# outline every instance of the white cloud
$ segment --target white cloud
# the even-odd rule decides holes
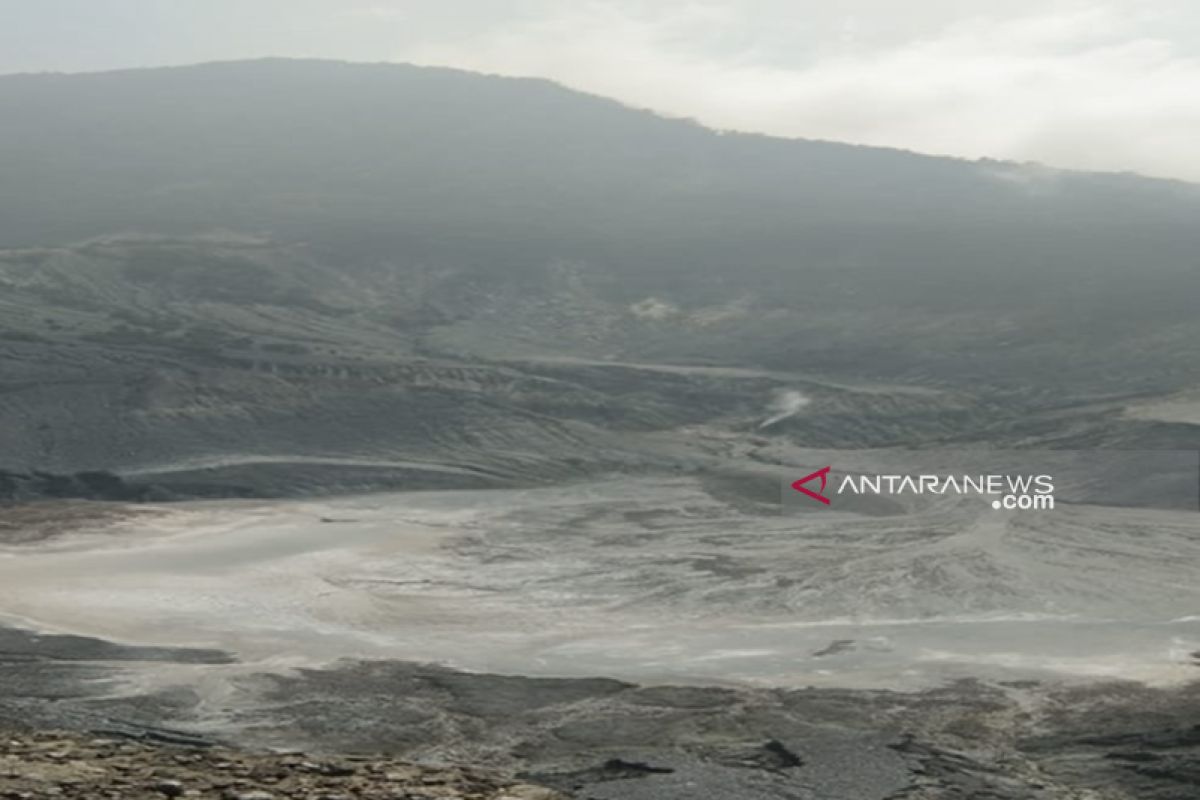
[[[1085,169],[1128,170],[1200,180],[1200,155],[1192,143],[1200,126],[1200,62],[1172,37],[1178,14],[1149,12],[1132,2],[1082,3],[1065,0],[1005,5],[1005,17],[987,13],[991,4],[967,3],[971,14],[942,10],[893,34],[878,16],[902,17],[895,4],[848,2],[836,15],[802,2],[692,2],[647,4],[614,1],[571,4],[525,3],[521,14],[470,35],[434,37],[404,48],[397,58],[506,74],[546,76],[571,86],[719,127],[890,146],[970,157],[989,156]]]

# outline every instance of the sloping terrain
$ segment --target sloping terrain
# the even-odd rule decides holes
[[[0,180],[8,188],[0,200],[0,468],[61,474],[100,470],[176,476],[163,492],[249,494],[383,487],[505,485],[613,471],[678,469],[634,435],[678,430],[689,443],[749,433],[768,419],[779,392],[798,392],[813,400],[805,411],[757,432],[814,446],[855,447],[957,442],[1026,446],[1187,448],[1197,445],[1196,425],[1177,417],[1125,411],[1195,390],[1200,351],[1196,316],[1199,189],[1183,183],[931,158],[903,152],[715,132],[539,82],[402,66],[272,60],[95,74],[0,77]]]
[[[760,311],[750,307],[711,321],[646,318],[645,308],[620,308],[576,286],[504,301],[506,288],[450,273],[440,289],[415,290],[404,276],[347,272],[313,257],[306,249],[247,237],[122,237],[66,247],[0,251],[0,436],[5,467],[18,473],[115,471],[175,494],[255,495],[356,489],[503,486],[610,472],[713,469],[721,459],[750,451],[787,463],[763,444],[772,439],[831,448],[985,443],[989,446],[1188,448],[1200,440],[1194,425],[1137,418],[1124,410],[1161,390],[1114,391],[1107,376],[1054,390],[1036,381],[1021,388],[932,375],[899,379],[867,358],[836,366],[823,359],[807,370],[771,368],[754,359]],[[1151,373],[1143,383],[1166,390],[1183,382],[1183,373]],[[772,420],[781,397],[800,396],[803,410]],[[692,349],[706,341],[726,350],[707,357],[661,338],[669,334]],[[1188,350],[1174,347],[1161,356],[1186,360]],[[458,297],[458,283],[474,286],[477,296]],[[975,360],[1011,358],[1002,347]],[[794,317],[780,312],[775,323],[786,331]],[[1046,346],[1066,359],[1069,342]],[[636,360],[660,345],[659,361]],[[525,304],[543,309],[523,317]]]

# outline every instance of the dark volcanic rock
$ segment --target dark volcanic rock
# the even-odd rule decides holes
[[[276,798],[357,798],[361,800],[394,800],[398,798],[440,798],[444,800],[553,800],[561,796],[548,789],[520,783],[502,774],[464,767],[418,766],[378,756],[353,764],[342,761],[323,761],[317,769],[299,753],[274,755],[217,748],[204,750],[136,744],[125,740],[54,732],[26,733],[0,730],[0,799],[13,800],[122,798],[138,800],[184,797],[223,798],[227,800],[272,800]]]
[[[99,661],[151,661],[206,664],[227,664],[235,661],[231,655],[217,650],[186,648],[169,648],[120,645],[90,637],[71,635],[41,634],[25,630],[0,627],[0,663],[19,661],[63,661],[76,662]]]
[[[560,788],[566,791],[578,791],[592,784],[638,779],[658,774],[672,774],[675,770],[668,767],[658,767],[643,763],[625,761],[615,757],[597,766],[566,773],[530,773],[523,776],[539,783]]]
[[[1039,761],[1047,775],[1063,778],[1079,786],[1123,792],[1119,797],[1135,797],[1141,800],[1188,800],[1200,796],[1200,699],[1200,683],[1176,690],[1158,690],[1132,685],[1072,690],[1061,695],[1048,717],[1050,731],[1024,739],[1020,744],[1022,750]]]
[[[67,475],[36,471],[24,473],[0,469],[0,503],[44,499],[81,499],[138,502],[166,497],[162,492],[149,485],[127,482],[113,473],[104,471],[85,471]]]
[[[67,727],[117,738],[211,750],[220,745],[213,735],[253,750],[302,748],[316,755],[296,759],[287,774],[308,779],[355,780],[375,753],[408,760],[481,765],[596,800],[871,800],[1069,800],[1180,800],[1194,798],[1200,749],[1200,686],[1156,691],[1123,685],[1083,689],[990,686],[968,681],[921,693],[841,690],[778,690],[635,685],[604,679],[552,679],[460,673],[443,667],[397,662],[349,663],[337,668],[244,677],[239,669],[221,679],[221,654],[125,647],[76,637],[42,637],[12,631],[3,634],[8,656],[0,659],[0,723],[13,727]],[[130,690],[119,680],[132,659],[207,662],[210,679],[227,680],[230,692],[215,718],[199,690],[185,685],[145,694]],[[272,791],[261,771],[247,776]],[[158,779],[189,782],[185,777],[163,774]]]

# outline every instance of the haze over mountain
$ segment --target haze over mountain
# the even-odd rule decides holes
[[[120,231],[190,233],[222,228],[338,247],[339,258],[350,241],[361,258],[531,268],[548,259],[583,261],[592,273],[615,273],[631,295],[646,287],[696,292],[790,290],[814,302],[864,303],[896,295],[911,302],[993,304],[988,288],[1019,292],[1029,302],[1028,281],[1037,278],[1042,293],[1089,297],[1188,275],[1197,235],[1190,224],[1200,204],[1200,189],[1192,185],[1115,175],[1088,175],[994,162],[972,163],[862,147],[715,132],[535,80],[496,78],[444,69],[306,61],[269,60],[84,75],[13,76],[0,80],[4,184],[0,239],[8,246],[57,244]]]
[[[166,465],[325,456],[407,459],[519,475],[513,457],[549,460],[531,473],[559,472],[566,457],[620,466],[648,456],[615,435],[705,423],[723,429],[759,426],[778,392],[803,391],[817,401],[767,432],[815,446],[864,446],[937,441],[1098,443],[1153,446],[1190,441],[1195,427],[1129,411],[1129,397],[1188,403],[1200,352],[1193,301],[1200,290],[1200,186],[1131,176],[1079,174],[991,161],[968,162],[879,149],[717,132],[538,81],[407,66],[265,60],[83,75],[22,75],[0,78],[0,287],[0,361],[10,388],[0,408],[6,462],[19,469],[157,469]],[[668,371],[680,364],[735,367],[747,373]],[[902,391],[849,389],[843,381],[896,383]]]

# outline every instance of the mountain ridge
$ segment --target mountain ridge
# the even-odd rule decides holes
[[[758,435],[833,448],[996,440],[1003,445],[1146,445],[1191,441],[1192,429],[1125,417],[1121,399],[1144,404],[1193,391],[1200,352],[1194,297],[1200,294],[1199,187],[1136,177],[1063,173],[828,143],[720,133],[535,79],[490,77],[444,68],[268,60],[90,74],[0,78],[0,175],[0,304],[0,444],[16,472],[192,470],[191,464],[395,462],[384,485],[410,480],[412,464],[436,464],[441,486],[449,464],[478,480],[524,481],[700,463],[632,440],[633,433],[697,440],[717,453],[755,429],[778,392],[814,393],[812,407]],[[315,484],[309,466],[296,486]]]
[[[1197,187],[1200,182],[1181,178],[1146,174],[1131,170],[1105,170],[1062,167],[1035,160],[1020,160],[989,156],[972,157],[926,151],[898,146],[867,144],[818,137],[790,136],[746,129],[717,127],[689,116],[672,114],[647,106],[641,106],[545,77],[482,71],[452,66],[400,61],[361,61],[311,57],[265,56],[256,58],[237,58],[185,63],[121,67],[98,70],[68,71],[48,70],[1,73],[0,80],[12,79],[72,78],[132,75],[142,73],[252,65],[297,64],[357,67],[388,67],[454,74],[463,76],[548,86],[570,94],[617,105],[624,110],[651,115],[666,121],[690,124],[723,136],[746,136],[786,142],[798,142],[897,154],[946,161],[1038,170],[1067,175],[1126,178]]]

